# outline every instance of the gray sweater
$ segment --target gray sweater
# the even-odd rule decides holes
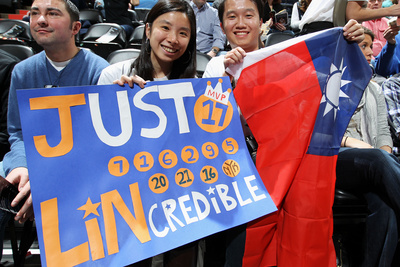
[[[376,148],[379,148],[386,145],[392,148],[393,144],[388,125],[386,103],[383,93],[378,84],[373,81],[371,81],[368,85],[359,104],[348,125],[345,135],[351,137],[361,140]]]

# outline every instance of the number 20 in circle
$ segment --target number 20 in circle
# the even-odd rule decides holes
[[[167,178],[164,174],[160,173],[157,173],[150,177],[148,183],[149,187],[154,193],[161,194],[165,192],[168,188],[169,186],[169,182]]]
[[[206,132],[215,133],[223,131],[224,129],[228,127],[232,119],[233,113],[233,108],[230,102],[227,103],[227,105],[211,99],[203,95],[198,98],[196,102],[194,109],[195,120],[198,126]]]

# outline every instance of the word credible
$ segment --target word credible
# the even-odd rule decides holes
[[[114,206],[141,244],[151,240],[149,228],[157,238],[164,238],[170,231],[175,232],[178,224],[181,227],[206,219],[212,213],[220,214],[222,207],[227,212],[266,198],[265,194],[257,192],[259,187],[251,183],[256,179],[254,175],[244,178],[240,186],[237,181],[232,182],[230,186],[223,184],[218,184],[210,187],[207,191],[212,197],[208,198],[202,193],[193,191],[176,199],[167,199],[158,204],[153,204],[147,213],[148,226],[146,219],[146,215],[142,204],[139,187],[137,183],[129,185],[133,207],[135,214],[134,216],[116,189],[101,195],[101,204],[104,221],[100,223],[105,226],[105,237],[109,256],[119,252],[118,237]],[[41,203],[42,218],[48,218],[43,223],[43,238],[45,245],[47,265],[52,266],[68,266],[77,265],[90,260],[90,257],[94,261],[105,257],[104,243],[100,231],[99,220],[95,218],[85,221],[88,241],[64,252],[61,249],[57,197]],[[163,229],[157,229],[154,222],[155,218],[159,221],[162,216],[167,224]],[[245,199],[241,196],[244,194],[252,196]],[[183,216],[184,221],[177,218]]]

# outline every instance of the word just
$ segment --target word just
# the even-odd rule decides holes
[[[190,132],[187,114],[184,102],[184,98],[196,96],[191,82],[183,82],[181,83],[150,86],[137,92],[133,98],[133,103],[136,108],[153,113],[159,118],[159,124],[153,128],[142,128],[140,132],[140,137],[156,139],[163,135],[167,126],[167,117],[162,109],[156,105],[146,103],[142,100],[148,93],[158,93],[160,100],[172,99],[174,103],[180,134],[186,133]],[[60,121],[60,128],[61,138],[59,143],[54,146],[50,146],[45,135],[39,135],[33,137],[36,148],[39,154],[45,157],[55,157],[62,156],[70,152],[73,147],[73,137],[71,107],[82,105],[86,105],[85,94],[76,94],[72,95],[66,95],[39,97],[30,99],[30,110],[44,110],[53,109],[57,110]],[[101,113],[99,101],[99,93],[88,93],[88,99],[91,119],[95,131],[99,139],[105,144],[109,146],[116,147],[121,146],[128,142],[132,135],[133,129],[133,125],[130,105],[127,91],[116,91],[120,120],[121,134],[114,136],[110,135],[104,126]],[[210,96],[214,99],[221,99],[227,97],[223,94],[212,91]]]

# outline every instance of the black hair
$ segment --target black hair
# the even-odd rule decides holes
[[[166,13],[173,12],[180,12],[186,14],[189,20],[191,29],[190,30],[190,39],[186,50],[182,56],[173,62],[173,63],[169,79],[188,78],[194,78],[196,74],[196,20],[194,12],[189,3],[184,0],[159,0],[149,12],[145,20],[146,26],[147,24],[151,27],[152,23],[160,16]],[[137,59],[132,63],[131,70],[134,68],[136,74],[146,80],[153,81],[154,69],[150,57],[151,48],[149,42],[146,42],[147,38],[146,31],[144,31],[140,53]]]
[[[264,13],[264,4],[262,0],[249,0],[252,1],[256,6],[260,17],[260,21],[263,17]],[[218,8],[218,13],[220,21],[222,24],[223,26],[223,18],[225,10],[225,6],[226,0],[222,0],[219,5]]]
[[[77,21],[79,21],[79,10],[74,3],[69,0],[61,0],[65,3],[66,9],[69,14],[71,19],[71,23]]]
[[[374,41],[375,35],[372,30],[369,29],[363,26],[362,27],[364,31],[364,34],[370,35],[372,42]]]

